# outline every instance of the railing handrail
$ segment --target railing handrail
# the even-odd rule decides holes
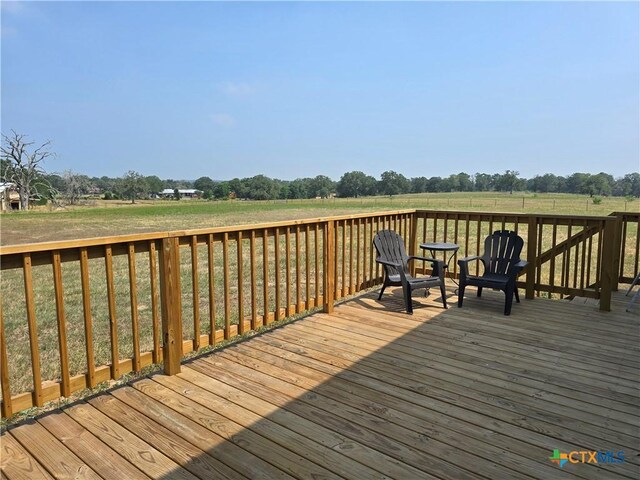
[[[161,240],[166,238],[199,235],[217,234],[241,231],[261,230],[265,229],[301,225],[365,218],[371,216],[396,215],[418,213],[449,215],[453,214],[481,216],[505,216],[526,219],[532,216],[543,219],[564,219],[596,221],[611,218],[616,215],[640,215],[640,212],[613,212],[608,216],[558,214],[502,212],[495,212],[463,210],[399,209],[362,213],[290,220],[252,224],[233,225],[207,228],[161,231],[100,237],[91,237],[83,239],[39,242],[0,246],[0,256],[24,253],[33,253],[52,250],[59,250],[155,240]]]
[[[416,209],[403,209],[378,212],[369,212],[365,213],[301,219],[264,223],[235,225],[195,229],[165,231],[135,234],[129,234],[105,237],[92,237],[84,239],[41,242],[0,246],[0,256],[24,253],[33,253],[45,251],[109,245],[124,243],[157,240],[162,240],[166,238],[214,234],[230,233],[286,227],[293,227],[301,225],[324,223],[330,221],[339,221],[370,217],[371,216],[384,216],[408,214],[416,213]]]

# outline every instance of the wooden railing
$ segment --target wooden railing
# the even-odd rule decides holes
[[[428,241],[451,241],[461,246],[450,264],[452,276],[457,276],[457,257],[482,253],[484,237],[497,228],[515,229],[526,240],[524,253],[530,265],[520,284],[529,299],[537,295],[586,296],[600,299],[600,309],[609,310],[610,291],[638,268],[638,213],[607,217],[563,216],[403,210],[397,211],[245,226],[157,233],[2,247],[0,253],[2,274],[0,312],[0,380],[3,417],[51,401],[161,362],[167,375],[178,373],[183,355],[257,329],[278,320],[318,308],[331,312],[336,301],[381,283],[383,274],[375,259],[372,238],[378,230],[393,229],[402,235],[411,253],[419,253],[419,244]]]

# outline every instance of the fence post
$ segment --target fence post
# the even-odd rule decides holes
[[[537,253],[536,250],[537,222],[537,217],[531,214],[528,218],[527,251],[527,260],[529,264],[526,276],[525,298],[530,299],[534,299],[535,289],[536,258]]]
[[[180,373],[180,363],[183,354],[182,343],[182,317],[180,275],[179,242],[178,237],[170,237],[162,240],[162,248],[160,252],[160,285],[162,320],[163,346],[164,374],[173,375]]]
[[[604,230],[602,250],[601,273],[600,306],[600,311],[610,311],[611,297],[611,293],[614,288],[614,284],[617,285],[617,271],[614,260],[615,250],[617,248],[616,239],[616,218],[606,218],[604,221]]]
[[[334,291],[335,287],[334,282],[334,266],[335,254],[334,235],[335,224],[334,220],[328,220],[324,230],[323,254],[324,262],[324,305],[323,305],[325,313],[332,313],[334,305]]]

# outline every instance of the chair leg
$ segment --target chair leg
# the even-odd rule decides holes
[[[483,288],[484,287],[477,287],[477,297],[481,297],[482,292]]]
[[[403,287],[403,291],[405,303],[406,310],[408,314],[413,314],[411,288],[407,286],[408,287]]]
[[[380,300],[387,285],[386,283],[383,283],[383,285],[378,297],[378,300]]]
[[[513,291],[513,293],[516,297],[516,302],[520,303],[520,295],[518,295],[518,287],[516,287]]]
[[[440,287],[444,309],[445,309],[449,308],[447,306],[446,293],[444,284],[441,284]]]
[[[458,307],[462,307],[464,295],[464,293],[466,285],[462,284],[460,284],[458,288]]]
[[[510,315],[513,300],[514,294],[514,293],[513,289],[508,287],[505,292],[505,304],[504,315],[506,316]]]

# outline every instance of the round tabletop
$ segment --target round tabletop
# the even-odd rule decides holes
[[[428,250],[437,251],[453,251],[459,249],[459,245],[454,243],[438,242],[428,242],[420,244],[420,248]]]

